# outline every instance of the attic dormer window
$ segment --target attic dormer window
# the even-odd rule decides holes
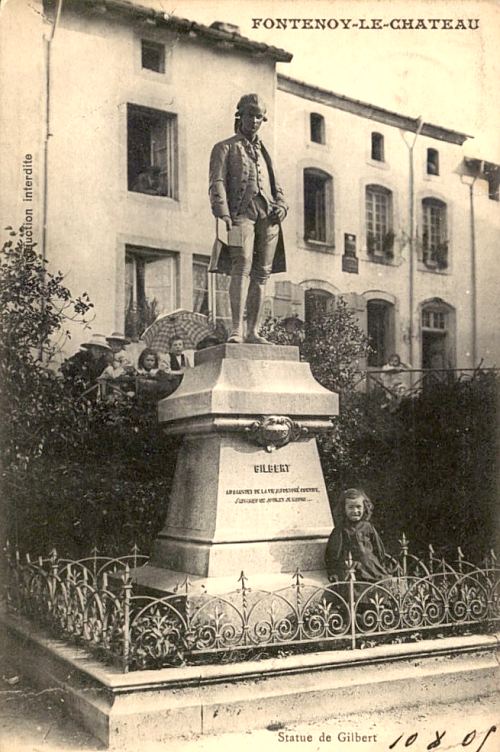
[[[439,153],[436,149],[430,148],[427,151],[427,174],[432,175],[439,175]]]
[[[324,118],[322,115],[315,113],[310,113],[310,140],[315,143],[325,144],[325,129]]]
[[[147,40],[141,40],[141,62],[142,68],[159,73],[165,73],[165,45]]]
[[[384,161],[384,136],[381,134],[376,132],[372,132],[371,137],[371,159],[375,161]]]

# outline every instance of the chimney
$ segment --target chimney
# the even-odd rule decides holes
[[[227,22],[215,21],[209,26],[213,29],[231,34],[236,34],[240,35],[240,27],[236,25]]]

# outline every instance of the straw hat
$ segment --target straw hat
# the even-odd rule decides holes
[[[130,339],[129,339],[121,332],[114,332],[105,339],[108,343],[112,341],[120,342],[122,345],[126,345],[130,344]]]
[[[82,343],[80,347],[86,348],[99,347],[105,350],[109,350],[111,349],[108,344],[104,335],[95,333],[88,342]]]

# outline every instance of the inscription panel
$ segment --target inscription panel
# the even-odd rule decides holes
[[[226,446],[223,452],[224,460],[220,477],[218,509],[218,519],[225,531],[238,528],[241,540],[258,537],[271,539],[279,536],[328,535],[333,527],[330,509],[315,440],[292,443],[271,453],[255,448],[249,451],[248,447]]]

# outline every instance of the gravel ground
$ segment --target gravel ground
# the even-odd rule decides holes
[[[498,752],[500,748],[500,695],[474,699],[465,705],[429,705],[383,713],[364,713],[342,718],[338,717],[296,726],[275,724],[272,728],[244,733],[209,736],[196,736],[140,746],[141,751],[210,752],[261,752],[298,749],[302,752],[406,752],[407,748],[415,752],[462,750],[469,752]],[[59,691],[36,691],[25,677],[16,675],[9,664],[5,657],[0,663],[0,752],[96,752],[104,747],[66,716],[64,698]]]

